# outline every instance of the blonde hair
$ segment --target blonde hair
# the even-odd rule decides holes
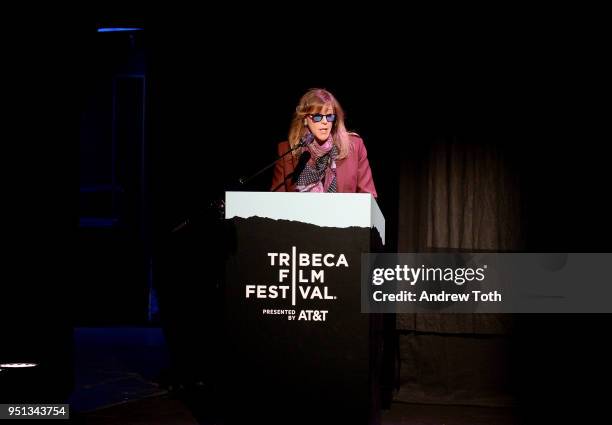
[[[333,123],[331,133],[334,144],[338,147],[339,151],[338,160],[345,158],[348,155],[350,147],[350,138],[344,123],[344,112],[338,101],[329,91],[319,88],[314,88],[308,90],[301,98],[295,111],[290,126],[288,139],[291,149],[295,147],[308,130],[303,121],[307,115],[319,113],[327,105],[331,106],[336,115],[336,119]],[[302,154],[303,148],[294,150],[294,155]]]

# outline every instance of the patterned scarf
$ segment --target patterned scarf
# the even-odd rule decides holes
[[[338,155],[339,151],[330,134],[327,140],[321,146],[315,141],[309,144],[306,149],[310,152],[311,156],[297,180],[296,190],[300,192],[337,192],[336,169],[336,164],[335,160]]]

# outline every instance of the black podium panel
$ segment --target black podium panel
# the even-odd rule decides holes
[[[253,217],[231,219],[229,225],[233,246],[227,261],[224,294],[225,328],[222,394],[225,424],[244,423],[309,423],[380,424],[379,383],[382,339],[381,316],[360,313],[360,262],[362,253],[375,251],[381,244],[377,231],[359,227],[343,228],[323,227],[292,221]]]

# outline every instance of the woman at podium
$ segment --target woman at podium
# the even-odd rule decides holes
[[[327,90],[318,88],[311,89],[302,96],[297,106],[291,122],[288,139],[278,145],[278,155],[282,155],[293,149],[292,154],[286,155],[275,164],[271,191],[328,192],[355,193],[370,193],[377,198],[377,194],[367,156],[367,152],[362,138],[354,132],[348,132],[345,126],[343,109],[335,97]]]

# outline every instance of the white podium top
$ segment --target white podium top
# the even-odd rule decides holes
[[[385,220],[376,201],[370,193],[337,193],[285,192],[226,192],[225,203],[225,218],[230,219],[234,217],[248,218],[255,216],[265,218],[298,221],[324,227],[335,227],[340,228],[355,227],[376,228],[384,245],[385,243]]]

